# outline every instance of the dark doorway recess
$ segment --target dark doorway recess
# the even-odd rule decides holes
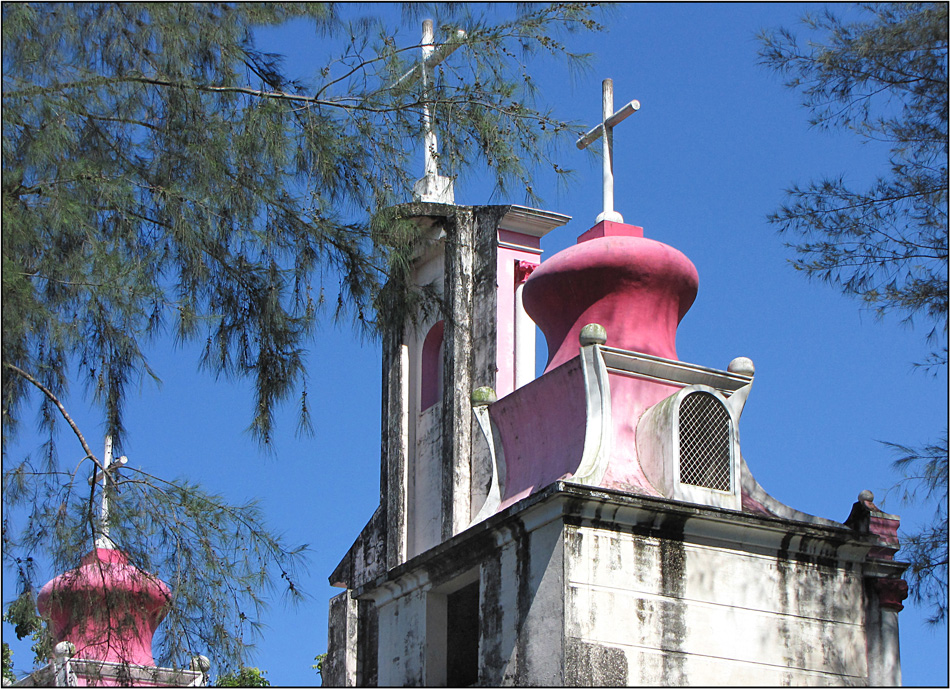
[[[474,685],[478,683],[479,595],[479,583],[476,581],[447,596],[447,686],[461,687]]]

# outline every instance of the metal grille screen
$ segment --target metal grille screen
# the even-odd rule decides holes
[[[722,403],[711,394],[696,392],[685,396],[682,400],[679,413],[680,468],[680,483],[723,491],[731,491],[731,465],[729,435],[730,427],[730,418]]]

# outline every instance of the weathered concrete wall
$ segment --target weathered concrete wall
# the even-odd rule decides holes
[[[546,517],[531,519],[527,524],[516,516],[497,530],[476,526],[471,537],[462,537],[459,547],[441,547],[410,562],[391,575],[387,583],[377,588],[369,587],[360,595],[377,600],[379,632],[378,678],[381,685],[412,685],[444,682],[446,627],[453,622],[446,618],[445,595],[477,580],[479,586],[479,635],[478,639],[479,685],[559,685],[563,684],[564,578],[563,525],[552,511]]]
[[[443,477],[442,449],[443,445],[442,420],[443,401],[416,415],[414,452],[409,456],[413,459],[410,474],[412,483],[409,491],[410,499],[408,503],[408,556],[412,557],[433,547],[442,542],[442,501],[438,499],[442,489]]]
[[[868,677],[870,686],[900,686],[902,682],[900,655],[898,613],[902,607],[901,602],[907,594],[907,585],[897,587],[902,590],[889,604],[881,599],[882,583],[886,593],[894,585],[904,582],[874,578],[865,580],[865,589],[867,600],[866,617],[866,626],[868,661]]]
[[[426,633],[426,590],[418,589],[393,599],[378,608],[379,644],[378,682],[380,686],[421,686],[425,685]]]
[[[383,367],[380,506],[385,516],[384,534],[386,561],[386,569],[405,561],[407,554],[407,518],[406,511],[408,484],[408,435],[404,418],[408,413],[406,396],[404,391],[408,374],[408,354],[400,336],[393,333],[386,333],[383,339]]]
[[[491,476],[491,460],[490,451],[471,411],[470,400],[471,390],[485,385],[497,390],[497,372],[501,355],[498,349],[501,304],[498,294],[498,225],[511,206],[480,206],[473,209],[473,237],[475,249],[472,258],[471,343],[472,349],[468,372],[471,382],[467,406],[469,417],[459,421],[468,424],[469,432],[468,456],[459,461],[468,464],[470,502],[465,508],[470,518],[477,514],[488,493]],[[459,530],[466,528],[469,524],[463,524]]]
[[[442,453],[439,462],[444,469],[440,494],[442,507],[441,540],[447,540],[469,525],[471,468],[470,451],[473,423],[470,398],[473,388],[473,349],[472,345],[474,305],[473,278],[476,244],[474,216],[471,207],[457,207],[452,223],[447,223],[444,288],[445,314],[445,332],[442,425]]]
[[[686,542],[671,523],[665,533],[653,535],[587,527],[571,527],[566,531],[568,674],[574,684],[680,685],[685,684],[714,685],[864,684],[868,676],[861,572],[847,565],[797,561],[780,552],[771,555]]]
[[[496,387],[500,356],[505,358],[504,369],[511,375],[515,350],[511,341],[505,352],[499,352],[499,318],[510,331],[515,311],[514,265],[500,266],[499,227],[504,222],[527,234],[519,235],[531,247],[521,252],[504,249],[510,263],[515,255],[538,260],[540,236],[569,219],[565,216],[507,205],[489,206],[460,206],[430,203],[411,203],[398,208],[398,213],[423,227],[429,241],[415,261],[413,281],[417,288],[433,291],[441,302],[441,308],[422,314],[383,335],[383,389],[380,505],[385,515],[385,558],[389,569],[466,529],[484,502],[491,473],[490,452],[472,414],[471,391],[480,386]],[[421,351],[426,333],[440,319],[444,323],[440,405],[420,409]],[[433,532],[433,519],[437,520],[437,532]],[[500,300],[506,300],[502,314]]]
[[[350,597],[348,590],[330,599],[328,621],[328,652],[323,664],[322,672],[323,684],[328,686],[357,687],[357,632],[358,602]]]
[[[377,577],[386,571],[385,510],[380,506],[360,534],[346,555],[330,577],[331,585],[351,589],[360,586]]]
[[[890,594],[883,609],[868,591],[868,577],[895,582],[904,565],[866,558],[878,541],[843,527],[826,527],[578,486],[558,482],[480,523],[357,591],[365,603],[375,600],[379,611],[379,683],[403,685],[438,682],[444,670],[446,624],[445,595],[479,580],[478,683],[491,686],[736,685],[860,685],[899,682],[895,602]]]
[[[465,529],[486,498],[491,476],[490,450],[476,427],[471,408],[471,390],[482,385],[494,386],[497,363],[497,253],[498,225],[511,206],[460,207],[437,204],[407,204],[399,213],[420,223],[432,240],[417,260],[414,277],[417,286],[432,289],[443,299],[444,311],[421,314],[417,322],[409,322],[384,334],[383,355],[380,508],[330,578],[333,584],[357,589]],[[401,628],[387,612],[379,617],[389,626],[377,628],[376,604],[363,600],[361,606],[372,606],[372,615],[359,608],[354,621],[336,614],[336,622],[356,631],[357,641],[342,645],[346,639],[331,640],[331,649],[349,669],[338,676],[340,682],[352,682],[354,652],[360,684],[383,682],[384,673],[397,672],[409,683],[422,676],[407,658],[396,671],[380,665],[378,678],[375,659],[378,641]],[[420,409],[421,349],[426,333],[438,319],[444,321],[441,399],[426,410]],[[391,609],[396,616],[403,603]]]
[[[388,567],[393,567],[458,533],[470,524],[474,506],[480,506],[487,491],[486,466],[490,473],[488,450],[474,425],[470,397],[475,386],[494,386],[497,366],[497,228],[510,206],[467,207],[417,203],[404,212],[419,213],[433,237],[442,237],[418,260],[413,279],[418,286],[432,288],[442,298],[443,312],[426,314],[416,325],[406,323],[402,333],[389,334],[384,343],[383,442],[381,503],[386,504]],[[438,320],[444,320],[444,339],[442,353],[442,388],[439,403],[424,410],[420,408],[421,345],[429,328]]]
[[[479,651],[480,683],[489,686],[561,686],[564,682],[562,657],[564,652],[564,577],[563,524],[559,521],[551,522],[529,532],[522,521],[515,520],[499,533],[500,547],[482,566],[480,607],[481,621]]]

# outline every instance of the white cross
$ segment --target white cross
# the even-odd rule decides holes
[[[613,112],[613,82],[610,78],[603,80],[603,121],[580,138],[576,144],[579,149],[583,149],[599,137],[604,136],[603,173],[603,212],[597,216],[595,222],[598,223],[605,220],[622,223],[623,219],[622,215],[614,210],[613,159],[613,127],[638,110],[640,106],[639,101],[635,100],[631,101],[617,112]]]
[[[459,29],[449,41],[436,48],[433,43],[434,39],[433,21],[428,19],[423,22],[422,51],[422,61],[396,82],[397,85],[409,79],[417,79],[421,74],[423,91],[424,162],[424,177],[417,181],[413,189],[414,198],[419,201],[453,204],[454,200],[453,182],[450,178],[439,175],[437,166],[438,144],[428,103],[430,92],[430,70],[443,61],[461,45],[461,41],[465,36],[465,32]]]
[[[96,538],[96,548],[115,549],[115,544],[110,540],[108,523],[109,513],[109,481],[114,482],[113,472],[128,462],[127,456],[118,457],[113,468],[112,436],[106,436],[102,472],[96,471],[90,479],[90,483],[101,481],[103,485],[100,497],[100,536]]]
[[[424,100],[423,107],[424,140],[425,146],[424,159],[425,163],[424,172],[426,176],[438,175],[437,164],[437,138],[432,123],[428,102],[430,91],[430,71],[427,62],[432,56],[434,52],[434,30],[432,20],[424,20],[423,25],[422,50],[422,76]]]

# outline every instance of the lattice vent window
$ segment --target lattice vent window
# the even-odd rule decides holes
[[[682,400],[679,411],[680,483],[721,491],[731,491],[730,417],[723,404],[710,393],[696,392],[686,395]]]

